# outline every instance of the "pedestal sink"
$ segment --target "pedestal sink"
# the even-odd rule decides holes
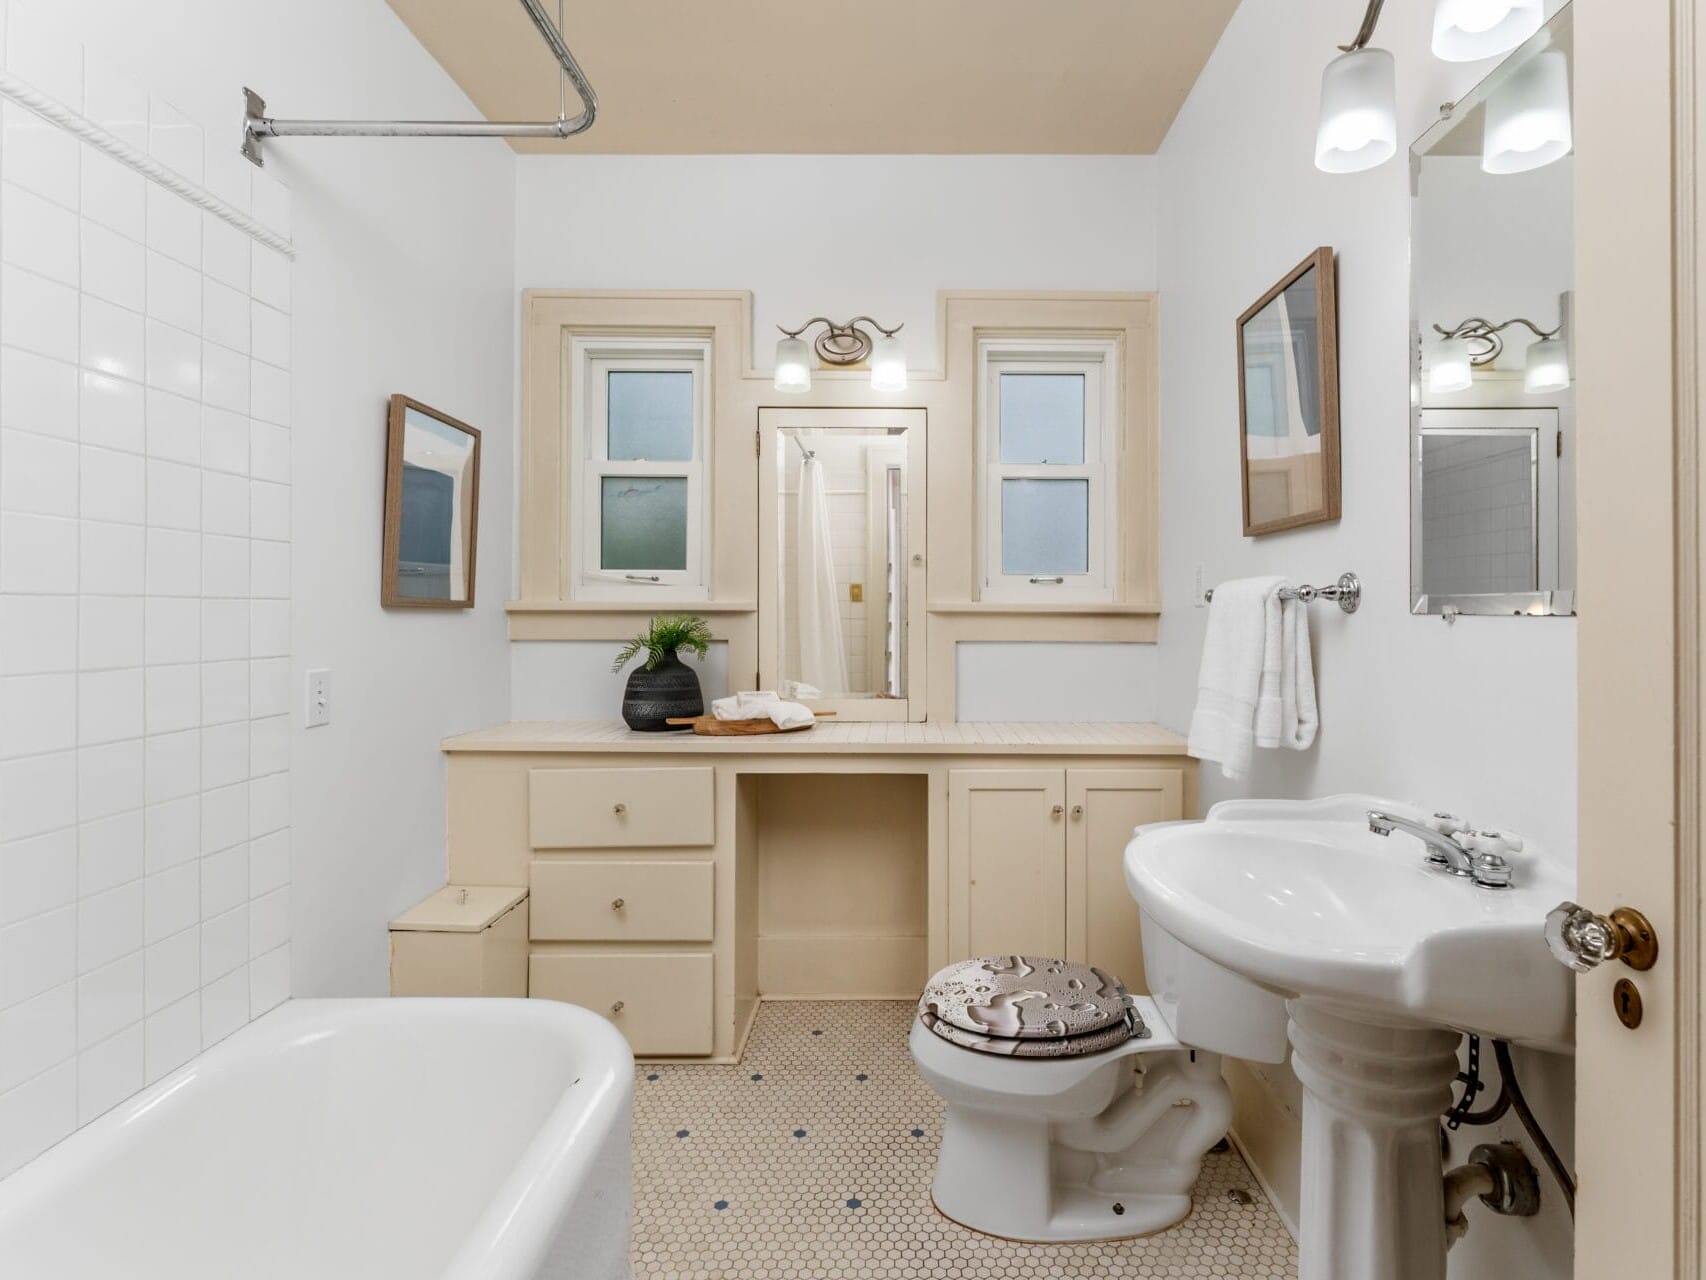
[[[1513,885],[1492,890],[1428,867],[1422,843],[1399,832],[1383,839],[1368,830],[1370,809],[1421,819],[1416,808],[1364,795],[1305,802],[1237,801],[1216,805],[1202,822],[1141,827],[1125,853],[1126,880],[1143,913],[1145,968],[1181,1041],[1257,1060],[1281,1061],[1287,1040],[1304,1093],[1300,1280],[1443,1280],[1446,1248],[1438,1125],[1452,1101],[1461,1031],[1557,1051],[1571,1050],[1574,976],[1551,958],[1541,932],[1546,913],[1574,889],[1569,879],[1531,848],[1513,859]],[[1226,1031],[1228,1001],[1238,1009],[1236,1033]],[[1192,1034],[1197,1018],[1205,1023],[1202,1041]]]

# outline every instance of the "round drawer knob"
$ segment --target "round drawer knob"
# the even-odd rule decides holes
[[[612,910],[619,911],[625,907],[625,899],[618,897],[612,901],[611,906]]]
[[[617,816],[623,816],[627,811],[627,807],[624,803],[618,802],[613,807],[613,813]]]
[[[626,1005],[623,1001],[619,1000],[612,1004],[611,1009],[612,1014],[620,1014]]]
[[[1071,815],[1075,820],[1082,819],[1084,810],[1082,805],[1073,805],[1071,811]]]
[[[1064,812],[1063,805],[1056,804],[1051,807],[1051,816],[1057,819],[1061,817]]]

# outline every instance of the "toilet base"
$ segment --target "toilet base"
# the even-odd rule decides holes
[[[941,1217],[978,1234],[1018,1243],[1069,1243],[1086,1244],[1119,1242],[1155,1235],[1183,1222],[1192,1213],[1193,1203],[1191,1196],[1154,1197],[1150,1200],[1177,1202],[1169,1206],[1145,1201],[1138,1221],[1155,1225],[1134,1225],[1132,1200],[1141,1198],[1105,1196],[1100,1206],[1088,1204],[1066,1216],[1058,1212],[1052,1216],[1050,1225],[1058,1229],[1062,1234],[1046,1236],[1016,1236],[1002,1234],[959,1219],[941,1208],[932,1192],[932,1206]],[[1117,1228],[1110,1227],[1108,1234],[1087,1234],[1095,1228],[1098,1209],[1110,1224],[1118,1224]],[[1124,1212],[1116,1212],[1112,1206],[1117,1203]],[[1174,1216],[1165,1216],[1169,1208]]]

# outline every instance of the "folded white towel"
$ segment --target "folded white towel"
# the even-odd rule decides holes
[[[769,719],[780,729],[786,730],[815,724],[815,716],[809,708],[800,703],[782,699],[776,692],[767,690],[738,692],[731,696],[712,700],[712,714],[717,720],[734,721]]]
[[[1197,701],[1190,727],[1187,750],[1194,757],[1220,762],[1224,776],[1235,779],[1248,773],[1254,746],[1306,749],[1314,740],[1318,719],[1305,604],[1278,598],[1285,580],[1276,576],[1227,581],[1214,590],[1199,676]]]

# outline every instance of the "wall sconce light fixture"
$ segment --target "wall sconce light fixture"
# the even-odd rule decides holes
[[[1544,16],[1542,0],[1437,0],[1431,45],[1434,55],[1445,62],[1471,62],[1500,55],[1518,46],[1539,30]]]
[[[1442,340],[1435,346],[1427,373],[1429,392],[1447,393],[1465,390],[1472,386],[1474,369],[1492,364],[1503,350],[1502,330],[1518,324],[1529,329],[1536,337],[1525,354],[1524,391],[1533,394],[1561,390],[1570,386],[1571,378],[1566,344],[1563,339],[1563,322],[1549,331],[1520,316],[1496,325],[1480,317],[1471,317],[1450,328],[1432,325]]]
[[[879,391],[901,391],[908,385],[904,351],[896,335],[903,326],[887,328],[868,316],[858,316],[842,324],[818,315],[793,330],[777,326],[785,336],[777,343],[774,383],[775,390],[788,393],[805,393],[811,389],[812,351],[828,366],[849,366],[869,358],[872,388]],[[825,326],[810,345],[800,336],[818,323]],[[862,326],[875,330],[875,337]]]
[[[1394,60],[1389,51],[1367,47],[1379,18],[1384,0],[1369,0],[1362,25],[1350,44],[1339,46],[1342,53],[1323,70],[1315,160],[1317,168],[1329,173],[1353,173],[1371,169],[1391,158],[1397,151],[1397,122]]]
[[[1531,56],[1513,70],[1490,94],[1485,106],[1482,170],[1497,175],[1525,172],[1545,166],[1569,154],[1574,146],[1567,57],[1562,50],[1548,49]]]

